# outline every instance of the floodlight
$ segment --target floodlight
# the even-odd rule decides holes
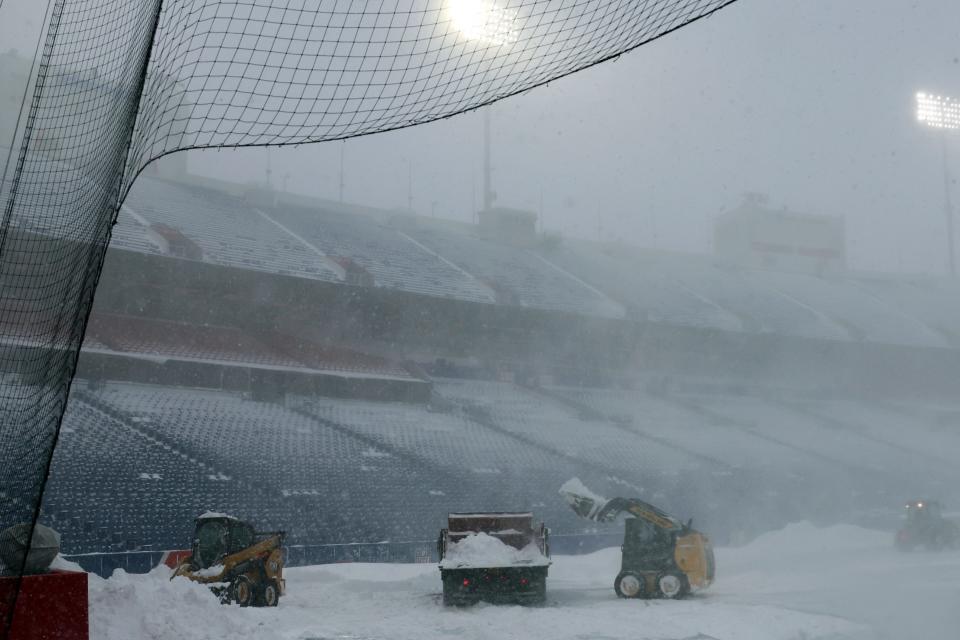
[[[505,8],[490,0],[449,0],[448,10],[452,23],[466,38],[494,45],[500,45],[511,44],[517,40],[517,31],[515,26],[517,11]]]
[[[916,94],[917,116],[918,121],[933,128],[946,129],[960,129],[960,100],[949,97],[921,92]]]

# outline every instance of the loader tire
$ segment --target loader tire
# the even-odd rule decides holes
[[[271,580],[267,580],[259,590],[257,601],[258,606],[270,607],[274,607],[278,605],[280,594],[279,588],[275,582]]]
[[[670,571],[657,575],[656,584],[657,595],[662,598],[671,599],[678,599],[682,598],[689,592],[689,588],[687,580],[685,576],[679,573]]]
[[[614,585],[615,591],[620,598],[641,598],[646,596],[646,581],[643,575],[630,571],[623,571],[617,575]]]
[[[241,575],[234,579],[230,586],[230,592],[231,600],[243,607],[247,607],[254,603],[254,589],[250,580],[245,576]]]

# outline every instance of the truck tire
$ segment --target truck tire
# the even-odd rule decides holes
[[[456,595],[454,591],[450,586],[448,581],[444,581],[443,586],[443,605],[447,607],[456,606],[463,606],[464,603]]]
[[[243,607],[251,606],[254,600],[254,590],[251,582],[246,576],[242,575],[234,579],[230,586],[230,592],[231,600]]]
[[[529,600],[530,604],[537,605],[542,605],[546,603],[546,582],[542,581],[537,588],[536,592]]]
[[[646,580],[641,574],[631,571],[623,571],[617,575],[614,585],[615,591],[620,598],[643,598],[646,594]]]
[[[686,577],[680,573],[672,572],[666,572],[657,576],[656,582],[657,596],[669,599],[679,599],[684,597],[688,593],[689,589]]]

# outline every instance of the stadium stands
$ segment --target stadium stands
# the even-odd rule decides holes
[[[329,424],[337,424],[359,437],[369,439],[382,449],[432,467],[438,471],[438,486],[432,487],[447,494],[442,504],[448,511],[486,509],[515,510],[534,509],[561,531],[583,529],[554,497],[561,484],[577,473],[586,472],[551,451],[492,429],[471,417],[470,413],[437,406],[427,407],[397,403],[379,403],[347,400],[315,399],[304,404],[308,413]]]
[[[328,522],[312,540],[331,542],[370,540],[371,533],[388,531],[387,523],[395,522],[401,527],[405,521],[396,517],[405,502],[430,498],[414,468],[341,432],[273,404],[248,400],[235,393],[117,384],[109,384],[97,393],[97,398],[127,417],[133,423],[167,441],[181,443],[200,459],[211,461],[232,477],[241,477],[258,484],[281,504],[300,501],[310,504],[310,512],[303,514],[298,526],[286,526],[296,538],[303,533],[302,522]],[[368,478],[372,486],[363,486]]]
[[[546,310],[612,318],[624,317],[624,309],[600,291],[587,285],[571,274],[559,268],[531,251],[444,230],[415,225],[407,227],[406,232],[416,240],[473,275],[496,293],[498,303],[511,306],[530,307]]]
[[[693,328],[780,335],[823,340],[864,341],[900,345],[936,347],[960,345],[960,333],[953,328],[960,319],[960,308],[942,300],[938,284],[926,280],[909,284],[886,278],[834,278],[741,269],[717,264],[709,257],[569,241],[557,247],[533,249],[514,247],[476,237],[469,232],[397,215],[389,226],[370,216],[335,212],[322,206],[283,204],[262,208],[212,187],[180,183],[144,176],[137,183],[115,226],[112,246],[116,249],[191,258],[233,267],[336,283],[368,284],[380,288],[433,297],[621,319],[628,308],[633,319]],[[354,281],[349,272],[357,270],[364,276]]]
[[[325,206],[257,205],[208,187],[142,178],[114,228],[113,246],[135,261],[177,258],[187,274],[195,261],[219,265],[241,285],[263,273],[282,276],[255,286],[297,283],[230,327],[206,324],[204,292],[159,280],[137,295],[197,296],[197,301],[164,307],[163,318],[137,314],[136,305],[104,305],[91,316],[83,350],[98,363],[89,379],[75,382],[44,504],[43,519],[64,533],[65,550],[72,553],[185,547],[194,516],[208,509],[231,512],[264,528],[285,528],[293,545],[433,539],[448,510],[532,509],[559,535],[596,531],[574,516],[556,493],[562,482],[576,475],[602,494],[645,496],[681,516],[691,514],[720,541],[735,540],[809,514],[850,521],[910,494],[938,493],[958,479],[945,451],[956,449],[960,410],[950,399],[922,402],[908,396],[858,399],[827,394],[833,379],[862,377],[865,359],[829,379],[818,359],[844,341],[854,350],[893,346],[874,361],[896,361],[905,351],[951,353],[960,343],[960,304],[953,302],[956,286],[937,281],[855,277],[830,279],[728,268],[709,258],[574,242],[521,249],[473,236],[469,229],[401,216],[350,215]],[[431,317],[451,333],[409,346],[371,326],[354,327],[354,313],[379,313],[386,318]],[[787,362],[804,371],[804,389],[789,386],[803,377],[766,380],[763,373]],[[726,357],[768,356],[769,337],[785,351],[753,370]],[[320,378],[381,382],[376,393],[316,382]],[[322,326],[301,336],[280,334],[315,313]],[[464,315],[488,332],[476,347],[462,330]],[[564,380],[569,366],[578,382],[535,387],[507,381]],[[282,317],[294,296],[315,291],[317,298]],[[558,359],[526,357],[536,342]],[[681,379],[681,383],[645,386],[638,378]],[[226,385],[220,372],[230,369],[238,380]],[[429,379],[418,364],[447,376]],[[37,338],[60,338],[55,326]],[[418,386],[418,393],[401,394],[402,385]],[[195,363],[162,370],[167,361]],[[370,298],[372,289],[398,294]],[[189,377],[189,366],[211,374]],[[953,371],[949,356],[937,371]],[[438,365],[450,358],[464,367]],[[606,348],[621,359],[609,363]]]
[[[929,327],[936,331],[955,348],[960,347],[960,290],[954,283],[944,279],[895,277],[887,275],[877,275],[872,277],[860,276],[854,283],[891,306],[903,310],[909,310],[910,315],[916,317]]]
[[[137,181],[120,216],[132,218],[123,221],[124,231],[114,240],[116,248],[140,251],[151,236],[169,241],[169,230],[178,232],[200,251],[201,255],[195,257],[214,264],[333,282],[342,281],[338,269],[322,256],[266,219],[243,200],[209,188],[172,182],[145,176]],[[164,253],[176,257],[194,257],[175,250]],[[142,238],[133,234],[134,224],[141,224]],[[150,232],[157,225],[163,225],[164,233]],[[144,224],[132,219],[133,215],[140,217]]]
[[[195,324],[164,321],[139,317],[108,314],[93,314],[89,323],[84,345],[86,349],[96,348],[150,357],[165,357],[196,361],[211,361],[227,363],[243,363],[271,367],[306,369],[304,363],[294,359],[275,349],[271,348],[239,329],[228,327],[203,326]]]
[[[411,293],[486,303],[495,302],[492,293],[469,274],[413,242],[392,228],[382,226],[374,220],[361,215],[345,215],[318,209],[309,209],[288,205],[273,211],[270,215],[331,257],[350,259],[368,271],[373,278],[374,286],[388,288]]]
[[[942,347],[947,346],[943,338],[920,321],[895,306],[888,305],[863,292],[850,282],[797,274],[769,271],[754,271],[748,273],[748,278],[762,286],[786,296],[847,328],[853,339],[878,343],[924,347]]]
[[[183,447],[168,444],[129,424],[114,418],[74,395],[62,428],[43,504],[44,519],[62,533],[64,551],[68,553],[128,550],[138,548],[182,548],[189,543],[192,517],[214,506],[240,514],[256,512],[261,516],[272,519],[268,503],[258,502],[258,495],[247,492],[220,469],[190,456]]]

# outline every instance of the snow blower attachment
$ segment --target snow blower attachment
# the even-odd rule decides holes
[[[499,512],[495,513],[451,513],[448,517],[448,527],[441,530],[438,545],[444,605],[467,605],[482,601],[498,603],[542,604],[546,597],[546,581],[550,560],[547,528],[541,523],[539,528],[534,529],[532,513]]]
[[[650,597],[681,598],[692,590],[707,588],[714,581],[715,565],[712,545],[707,536],[693,529],[690,522],[683,524],[656,507],[638,499],[618,498],[606,499],[592,492],[575,478],[562,485],[560,492],[571,507],[581,517],[598,522],[613,522],[621,515],[626,515],[621,570],[613,584],[618,596],[626,598],[646,598]]]
[[[223,603],[237,603],[243,606],[277,606],[280,597],[285,593],[285,581],[282,574],[284,565],[282,546],[285,534],[281,532],[256,533],[252,526],[228,515],[208,512],[197,518],[191,553],[180,562],[171,578],[181,576],[209,586]]]
[[[920,546],[930,550],[956,549],[960,547],[960,527],[955,523],[945,518],[942,514],[942,506],[939,502],[930,500],[914,500],[905,504],[906,521],[903,527],[898,530],[895,539],[895,547],[902,551],[910,551]]]

